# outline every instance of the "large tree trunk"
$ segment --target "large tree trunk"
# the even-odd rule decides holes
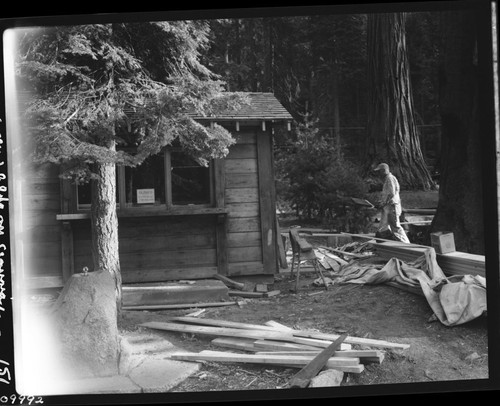
[[[434,184],[423,157],[417,128],[414,121],[413,103],[405,36],[405,13],[400,13],[369,14],[367,27],[368,37],[368,62],[369,98],[367,128],[367,169],[375,163],[384,162],[389,164],[393,173],[397,176],[403,187],[410,188],[431,189]]]
[[[92,232],[92,250],[94,265],[94,271],[100,270],[104,270],[110,273],[113,277],[115,281],[117,306],[118,313],[120,313],[122,300],[121,289],[121,276],[119,256],[118,229],[118,223],[116,209],[116,171],[114,162],[107,164],[95,164],[95,173],[99,178],[92,180],[91,226]],[[114,144],[110,147],[114,149]]]
[[[440,109],[442,125],[439,201],[438,208],[431,227],[432,231],[453,231],[457,250],[480,254],[484,254],[484,238],[482,200],[481,146],[477,103],[478,91],[476,57],[476,29],[475,12],[468,11],[446,11],[441,14],[442,39],[439,70],[440,100]]]
[[[262,91],[267,92],[274,92],[274,52],[273,29],[273,18],[268,18],[263,20],[263,52],[264,56],[263,65],[263,86]]]

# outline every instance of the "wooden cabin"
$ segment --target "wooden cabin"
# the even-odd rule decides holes
[[[271,93],[249,93],[250,103],[234,113],[210,118],[196,117],[198,121],[210,126],[214,121],[231,131],[236,141],[225,158],[213,160],[208,168],[198,165],[180,151],[170,148],[151,158],[138,168],[117,167],[117,210],[119,226],[119,249],[123,283],[136,283],[209,278],[217,273],[231,277],[272,275],[278,271],[277,231],[272,139],[273,125],[290,125],[292,117]],[[35,166],[25,159],[21,162],[17,160],[15,151],[10,155],[12,172],[10,212],[15,218],[12,229],[12,251],[13,265],[24,277],[16,279],[25,286],[41,288],[62,286],[73,273],[81,273],[85,266],[92,270],[89,188],[60,180],[58,167],[54,165]]]

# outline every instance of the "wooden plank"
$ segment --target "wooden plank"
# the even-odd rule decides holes
[[[351,257],[360,259],[361,258],[365,258],[368,256],[355,253],[344,251],[336,249],[329,247],[323,247],[323,246],[319,248],[325,249],[329,251],[344,255],[350,256]]]
[[[238,354],[227,352],[204,350],[199,353],[179,352],[171,355],[170,358],[175,360],[196,361],[212,361],[238,363],[252,363],[276,365],[284,364],[291,365],[307,365],[313,357],[309,356],[295,356],[291,355],[285,356],[261,356],[253,354]],[[329,368],[341,369],[345,367],[350,367],[361,372],[363,369],[357,358],[347,358],[333,357],[324,364]]]
[[[244,174],[257,173],[258,170],[257,165],[257,161],[254,159],[226,159],[226,169],[227,173],[236,174]]]
[[[228,218],[236,218],[259,217],[260,211],[260,207],[258,202],[245,202],[241,203],[232,203],[226,205],[228,212]]]
[[[326,256],[325,256],[324,260],[328,263],[331,269],[336,272],[340,270],[341,265],[335,260]]]
[[[327,250],[326,248],[321,247],[317,250],[322,253],[327,257],[332,260],[337,262],[340,265],[345,265],[349,262],[332,253]]]
[[[228,155],[227,154],[226,159],[255,159],[257,155],[257,151],[255,143],[255,139],[253,139],[252,143],[242,144],[235,144],[230,147]]]
[[[263,338],[281,340],[286,340],[293,339],[291,335],[287,333],[274,331],[237,329],[231,328],[215,327],[201,326],[185,325],[177,323],[159,322],[147,322],[140,324],[140,326],[154,329],[178,332],[186,332],[195,334],[236,337],[246,338],[263,339]]]
[[[120,252],[120,260],[122,264],[139,269],[156,267],[161,264],[168,264],[169,267],[174,267],[183,265],[188,266],[213,266],[217,264],[217,257],[215,249],[198,249],[194,250],[183,250],[167,251],[163,250],[152,251],[148,251],[137,253]]]
[[[215,249],[216,245],[216,239],[214,231],[209,229],[209,233],[195,234],[191,235],[163,236],[160,235],[152,236],[147,233],[141,238],[124,238],[120,236],[119,244],[119,248],[121,252],[130,254],[139,253],[146,251],[159,251],[163,252],[168,251],[206,249]],[[79,231],[75,230],[75,241],[78,241],[78,245],[75,249],[75,255],[87,252],[86,246],[90,244],[90,240],[87,235],[82,235]]]
[[[257,232],[232,232],[228,234],[228,248],[256,247],[261,247],[261,235],[260,231]]]
[[[447,254],[436,254],[436,261],[446,275],[463,275],[467,274],[485,276],[485,256],[458,252],[454,252]],[[395,257],[403,261],[410,262],[415,260],[424,254],[431,247],[422,246],[411,244],[396,243],[388,241],[381,243],[372,243],[381,257],[389,259]]]
[[[211,340],[211,345],[227,348],[245,351],[253,352],[257,352],[259,348],[256,348],[254,344],[255,340],[253,339],[237,338],[223,337],[222,337]]]
[[[228,321],[216,319],[197,318],[193,317],[181,316],[169,318],[170,320],[177,321],[199,325],[202,325],[218,327],[227,327],[239,329],[252,329],[256,330],[277,331],[274,327],[263,325],[247,323]]]
[[[257,262],[262,263],[262,259],[263,255],[262,248],[261,246],[256,246],[252,247],[234,247],[228,248],[228,263],[247,262]]]
[[[293,337],[292,341],[295,343],[308,345],[320,348],[325,348],[333,342],[330,340],[322,340],[318,339],[295,336],[293,330],[292,333]]]
[[[272,331],[283,332],[289,335],[287,341],[323,348],[327,347],[341,335],[304,331],[292,329],[286,330],[283,329],[279,330],[275,327],[266,325],[253,324],[215,319],[209,319],[189,318],[184,316],[171,319],[176,320],[193,323],[199,325],[203,325],[223,327],[229,327],[235,329],[248,329],[266,331]],[[404,349],[409,348],[409,345],[388,342],[383,340],[370,339],[357,337],[347,336],[343,344],[357,344],[377,347],[390,348],[400,348]]]
[[[233,276],[244,275],[248,276],[249,275],[259,275],[264,273],[264,269],[263,265],[261,261],[257,262],[258,261],[247,261],[249,262],[231,263],[229,265],[229,275]]]
[[[287,326],[272,320],[270,320],[264,323],[267,326],[269,326],[279,330],[285,331],[289,331],[293,330],[293,329]]]
[[[122,252],[130,253],[140,253],[146,251],[169,251],[186,250],[209,249],[214,249],[217,245],[217,238],[213,230],[209,230],[211,233],[171,236],[152,236],[146,235],[142,238],[133,239],[129,238],[120,238],[119,243],[119,247]]]
[[[237,305],[237,302],[206,302],[204,303],[177,304],[161,305],[148,305],[128,306],[124,306],[122,310],[153,310],[174,309],[192,308],[209,307],[222,307],[226,306]]]
[[[128,238],[135,239],[143,237],[146,235],[151,237],[170,236],[176,237],[186,235],[188,236],[200,234],[212,234],[216,223],[216,216],[212,215],[208,216],[184,217],[162,217],[140,218],[119,218],[120,238]],[[86,226],[90,229],[90,223]]]
[[[228,204],[236,203],[253,202],[259,202],[259,193],[258,188],[239,188],[237,189],[227,189],[225,192],[225,199]]]
[[[234,218],[228,217],[227,221],[228,225],[228,233],[254,232],[259,232],[260,236],[260,221],[258,217],[244,218],[232,217]]]
[[[206,267],[184,267],[162,268],[149,268],[137,269],[133,267],[126,267],[122,262],[122,275],[123,283],[159,282],[163,281],[185,279],[208,279],[213,277],[218,271],[216,266]],[[78,262],[78,267],[75,261],[75,268],[80,270],[84,263],[82,262]]]
[[[317,354],[312,360],[291,379],[289,386],[293,388],[304,388],[308,386],[311,379],[319,373],[327,363],[331,361],[331,358],[335,352],[340,346],[347,336],[346,332],[339,337],[330,345],[322,351]]]
[[[254,342],[255,347],[261,350],[278,351],[303,351],[307,350],[311,351],[315,350],[316,351],[321,351],[321,348],[316,347],[303,344],[299,344],[288,342],[279,341],[273,340],[258,340]]]
[[[283,351],[303,351],[307,350],[312,351],[321,351],[322,347],[318,347],[310,345],[304,344],[295,343],[295,338],[292,338],[290,342],[279,341],[266,339],[267,340],[258,340],[254,343],[255,347],[262,350]],[[349,350],[353,347],[350,344],[342,343],[341,350]]]
[[[381,363],[385,356],[383,352],[375,350],[336,350],[332,356],[343,357],[348,357],[359,358],[361,363],[365,358],[376,360]],[[317,349],[313,350],[302,350],[294,351],[293,354],[298,355],[314,355],[320,353],[322,349]],[[290,354],[290,351],[257,351],[256,354],[270,354],[283,355]],[[256,348],[254,345],[252,348]]]
[[[249,188],[258,188],[258,178],[257,173],[226,173],[226,190],[230,189]]]
[[[236,290],[229,290],[228,292],[229,296],[237,296],[247,298],[260,298],[265,297],[266,293],[262,292],[248,292]]]
[[[409,349],[410,345],[409,344],[405,344],[390,342],[382,340],[373,339],[347,336],[344,343],[369,346],[379,348]],[[318,346],[323,346],[327,343],[336,340],[340,336],[335,334],[320,333],[303,331],[293,331],[292,334],[297,338],[301,337],[316,340]]]

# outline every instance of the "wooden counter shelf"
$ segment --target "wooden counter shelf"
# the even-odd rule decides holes
[[[224,215],[228,214],[228,208],[201,208],[181,207],[183,208],[167,209],[161,209],[155,208],[154,210],[148,209],[117,209],[117,217],[145,217],[168,216],[195,215]],[[90,219],[90,211],[86,211],[84,212],[61,214],[57,214],[56,219],[62,221],[68,221],[75,220]]]

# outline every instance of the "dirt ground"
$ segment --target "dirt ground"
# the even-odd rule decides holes
[[[289,291],[295,285],[289,274],[277,275],[273,288],[282,291],[279,295],[267,298],[243,299],[239,305],[213,308],[207,308],[200,317],[259,324],[272,320],[294,328],[315,330],[326,333],[341,333],[346,332],[350,335],[410,344],[409,350],[385,350],[385,358],[381,364],[369,364],[361,374],[345,374],[342,386],[471,380],[488,378],[488,368],[487,315],[461,326],[447,327],[436,321],[429,321],[433,313],[424,297],[385,285],[358,285],[350,284],[330,286],[328,291],[312,283],[317,277],[315,273],[308,272],[301,276],[299,293]],[[206,362],[198,373],[174,388],[174,392],[244,391],[271,389],[285,389],[288,382],[298,370],[291,368],[255,365]],[[169,317],[189,314],[193,309],[152,312],[124,312],[121,328],[134,329],[135,323],[145,320],[167,321]],[[210,344],[212,337],[171,332],[166,335],[182,348],[193,351],[212,350],[222,350]]]

